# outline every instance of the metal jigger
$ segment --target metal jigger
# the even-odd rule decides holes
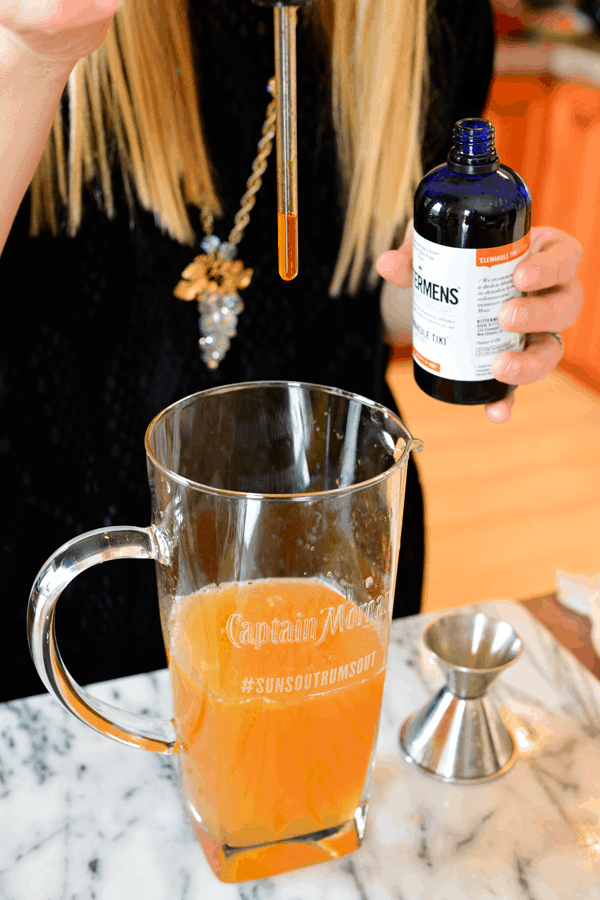
[[[446,684],[433,699],[404,722],[400,735],[401,747],[408,762],[425,773],[451,783],[478,783],[492,779],[507,771],[518,756],[516,744],[503,722],[497,709],[486,694],[489,684],[519,657],[522,649],[521,639],[508,623],[478,613],[474,615],[460,614],[442,617],[430,624],[423,636],[425,645],[445,674]]]

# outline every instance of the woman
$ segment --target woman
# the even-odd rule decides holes
[[[38,567],[57,546],[78,533],[105,524],[145,524],[149,516],[142,437],[150,418],[175,399],[216,384],[277,377],[330,384],[394,405],[384,381],[385,365],[377,272],[401,289],[410,286],[411,238],[393,252],[409,218],[413,193],[422,173],[445,158],[454,121],[482,112],[492,68],[493,34],[489,6],[479,0],[440,0],[428,19],[426,0],[323,1],[310,12],[302,11],[298,32],[300,276],[286,285],[277,276],[274,161],[269,164],[238,254],[254,270],[235,338],[217,369],[208,369],[199,353],[196,307],[172,296],[203,235],[197,207],[205,223],[214,212],[216,236],[226,242],[249,176],[269,98],[265,89],[273,70],[272,11],[243,0],[190,0],[189,21],[184,3],[137,0],[119,9],[115,28],[106,36],[118,3],[40,0],[35,11],[22,0],[0,0],[0,58],[4,125],[1,136],[0,241],[7,240],[0,267],[5,316],[1,339],[4,487],[4,633],[14,651],[5,657],[0,700],[41,691],[23,640],[25,599]],[[163,666],[152,567],[124,563],[84,573],[64,594],[58,616],[59,640],[65,661],[77,680],[85,683]],[[534,257],[517,269],[517,286],[555,290],[505,304],[506,328],[540,333],[522,355],[501,354],[496,361],[496,377],[520,385],[544,376],[561,358],[558,341],[543,332],[560,331],[575,319],[580,301],[574,281],[579,249],[573,240],[550,229],[536,230]],[[423,516],[416,469],[410,465],[395,615],[419,611],[423,565]],[[24,203],[18,208],[37,166],[67,79],[69,96]],[[509,419],[511,400],[490,406],[488,416],[499,423]],[[530,312],[526,323],[510,317],[518,309]],[[519,362],[518,374],[503,370]]]

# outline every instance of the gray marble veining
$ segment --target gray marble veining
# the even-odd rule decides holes
[[[85,728],[48,695],[0,705],[0,899],[7,900],[223,900],[488,900],[600,900],[600,684],[519,605],[500,600],[476,608],[511,622],[524,642],[524,653],[491,689],[519,743],[520,759],[506,775],[488,784],[467,787],[443,784],[411,768],[401,757],[397,738],[401,722],[443,684],[443,677],[421,643],[421,634],[433,615],[394,622],[367,833],[361,850],[343,859],[264,880],[237,885],[223,885],[212,874],[193,835],[180,797],[176,759],[124,747]],[[165,716],[171,714],[167,671],[94,685],[93,694],[132,711]]]

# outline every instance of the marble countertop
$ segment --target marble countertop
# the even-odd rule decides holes
[[[176,759],[129,748],[106,739],[78,722],[48,695],[0,704],[0,899],[5,900],[303,900],[534,900],[600,900],[600,683],[519,604],[496,600],[475,608],[511,622],[524,642],[524,654],[491,688],[517,738],[521,755],[509,773],[487,784],[466,787],[441,783],[412,768],[402,758],[397,740],[401,722],[442,686],[442,675],[419,641],[426,624],[437,616],[424,615],[394,622],[367,833],[361,850],[342,859],[263,880],[236,885],[223,884],[213,876],[194,837],[180,797]],[[170,716],[170,692],[165,670],[96,685],[93,694],[136,712]]]

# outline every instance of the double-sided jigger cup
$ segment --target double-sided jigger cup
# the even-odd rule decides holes
[[[400,735],[400,744],[408,762],[423,772],[450,783],[480,783],[499,776],[508,770],[518,755],[515,741],[503,722],[498,710],[487,695],[488,686],[521,654],[522,643],[515,631],[508,623],[478,613],[474,615],[460,614],[441,617],[430,624],[423,634],[424,645],[441,668],[446,678],[446,684],[431,701],[404,722]]]

